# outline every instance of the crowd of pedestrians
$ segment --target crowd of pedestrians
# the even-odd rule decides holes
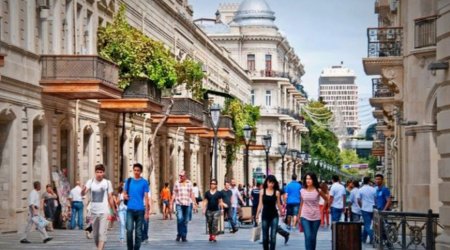
[[[356,180],[347,181],[345,187],[338,176],[333,176],[331,185],[324,181],[320,183],[315,173],[306,173],[300,182],[295,173],[288,184],[280,184],[274,175],[267,176],[263,183],[257,181],[254,186],[237,184],[235,179],[225,180],[223,190],[219,190],[217,179],[210,179],[209,188],[203,195],[196,183],[191,182],[184,171],[180,171],[172,190],[167,182],[160,192],[163,220],[172,220],[172,215],[175,211],[177,228],[175,240],[181,242],[188,242],[188,224],[200,204],[207,223],[207,229],[210,242],[216,242],[218,234],[223,233],[223,222],[224,218],[228,221],[231,233],[237,233],[239,224],[238,217],[239,207],[251,206],[251,222],[255,228],[261,227],[263,249],[271,250],[276,248],[276,235],[281,234],[287,244],[291,230],[298,228],[305,236],[305,249],[310,250],[316,249],[318,231],[320,227],[330,227],[330,217],[332,222],[346,221],[363,222],[361,242],[373,244],[373,233],[372,226],[374,209],[381,211],[390,211],[392,201],[389,189],[384,184],[383,174],[376,174],[374,184],[369,177],[364,177],[360,188],[360,182]],[[83,184],[77,180],[73,189],[66,191],[70,218],[68,229],[86,230],[88,238],[93,238],[97,249],[103,249],[107,240],[107,231],[115,220],[119,221],[120,242],[130,250],[140,249],[142,243],[148,243],[149,218],[152,211],[152,199],[149,181],[142,177],[143,167],[137,162],[133,167],[133,176],[123,180],[115,193],[111,183],[105,176],[105,168],[101,163],[95,166],[94,177]],[[34,182],[34,189],[30,192],[28,201],[29,215],[25,229],[19,243],[31,243],[27,238],[34,225],[45,243],[53,239],[46,232],[52,230],[58,216],[63,217],[58,211],[63,201],[52,185],[46,185],[46,190],[40,195],[41,186],[40,182]],[[83,211],[87,211],[86,217]],[[41,215],[41,210],[45,217]]]

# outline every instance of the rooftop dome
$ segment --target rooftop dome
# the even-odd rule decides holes
[[[234,18],[234,22],[241,26],[264,26],[275,27],[274,21],[275,17],[274,13],[266,2],[265,0],[244,0],[240,5],[238,10]]]

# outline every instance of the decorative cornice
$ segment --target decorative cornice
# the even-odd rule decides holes
[[[408,135],[408,134],[411,135],[418,133],[432,133],[437,131],[437,125],[433,124],[427,124],[429,125],[425,125],[407,126],[405,128],[405,134]]]

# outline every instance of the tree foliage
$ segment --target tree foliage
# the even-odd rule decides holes
[[[302,148],[307,152],[314,158],[320,159],[328,163],[333,165],[340,166],[342,162],[340,154],[340,150],[338,147],[338,139],[334,133],[322,124],[327,124],[331,116],[331,111],[328,110],[322,102],[314,101],[310,101],[308,108],[314,111],[317,115],[314,121],[307,113],[303,113],[309,132],[308,134],[304,134],[302,140]],[[321,123],[317,123],[318,120]]]
[[[362,162],[356,152],[356,150],[349,149],[345,149],[341,151],[340,155],[342,160],[342,164],[355,164],[362,163]]]

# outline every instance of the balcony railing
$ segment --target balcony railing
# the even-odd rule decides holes
[[[415,22],[415,48],[420,48],[437,45],[436,44],[436,24],[437,16],[433,16],[424,18],[416,19]]]
[[[228,129],[233,130],[233,125],[231,116],[223,115],[221,117],[220,115],[219,128],[224,128]],[[205,126],[211,129],[213,128],[211,118],[208,114],[205,113],[205,123],[204,121]]]
[[[290,73],[278,71],[272,70],[261,70],[260,72],[260,76],[263,77],[272,77],[289,78],[289,79],[291,78],[289,74]]]
[[[438,228],[443,228],[439,223],[439,214],[433,214],[431,208],[428,213],[389,212],[374,210],[373,226],[374,234],[374,246],[378,249],[420,249],[435,250],[435,240],[438,235]]]
[[[284,108],[278,108],[278,113],[281,114],[288,115],[301,122],[303,122],[304,118],[297,112],[293,110]]]
[[[392,28],[368,28],[367,32],[368,40],[368,57],[381,57],[398,56],[402,56],[402,49],[403,29],[399,27],[394,27]]]
[[[97,56],[91,55],[41,55],[42,71],[42,80],[65,80],[69,81],[80,80],[100,80],[104,83],[117,88],[119,78],[118,73],[118,68],[115,64]]]
[[[147,98],[158,103],[161,103],[161,90],[157,88],[155,84],[151,82],[147,79],[136,79],[132,81],[132,82],[125,90],[123,94],[124,99],[125,98]]]
[[[186,98],[174,98],[174,103],[172,108],[170,114],[175,115],[189,115],[199,120],[203,121],[204,117],[204,105],[201,103],[190,98],[184,97]],[[164,106],[163,111],[165,112],[170,102],[170,98],[162,98],[162,103]]]
[[[373,80],[372,78],[373,93],[373,97],[376,98],[390,97],[394,97],[395,94],[390,90],[388,86],[382,83],[382,79],[380,78],[374,78]]]

